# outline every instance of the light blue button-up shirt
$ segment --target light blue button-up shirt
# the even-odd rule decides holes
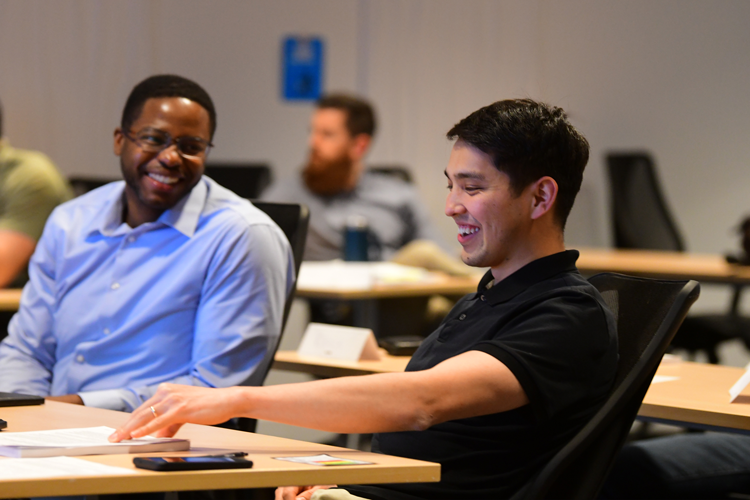
[[[29,266],[30,279],[23,292],[19,311],[10,322],[8,336],[0,345],[0,390],[40,395],[79,394],[86,405],[130,412],[153,394],[161,382],[213,387],[260,384],[279,338],[285,300],[293,280],[293,258],[285,236],[266,214],[205,176],[185,198],[155,221],[132,228],[123,222],[124,181],[110,184],[58,207],[50,217]]]

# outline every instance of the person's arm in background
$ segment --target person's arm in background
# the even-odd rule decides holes
[[[25,269],[33,253],[37,241],[41,236],[47,219],[55,207],[72,196],[67,184],[47,157],[39,153],[15,150],[16,157],[9,159],[2,167],[8,171],[0,189],[0,199],[3,203],[3,210],[0,216],[0,289],[9,286]]]
[[[266,368],[272,361],[269,353],[274,350],[280,336],[285,301],[291,287],[294,271],[290,247],[281,231],[257,223],[241,233],[226,237],[209,264],[195,321],[191,372],[186,375],[164,382],[203,387],[226,387],[236,385],[260,385]],[[159,384],[78,393],[84,405],[123,411],[132,411],[155,394]]]
[[[36,240],[24,233],[10,230],[0,230],[0,288],[4,288],[11,284],[24,269],[27,266],[36,246]],[[2,220],[0,220],[0,228],[2,225]]]

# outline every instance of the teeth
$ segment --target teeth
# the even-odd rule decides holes
[[[479,228],[467,226],[459,226],[459,234],[462,235],[472,234],[480,230],[479,229]]]
[[[179,179],[175,177],[170,177],[157,174],[153,173],[148,173],[148,176],[157,181],[161,183],[168,184],[168,185],[177,183]]]

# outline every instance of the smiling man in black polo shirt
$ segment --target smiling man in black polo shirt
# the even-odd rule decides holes
[[[370,499],[509,498],[587,422],[608,395],[617,364],[615,321],[597,292],[574,267],[578,253],[564,250],[563,230],[581,181],[588,158],[588,143],[568,121],[563,110],[529,100],[503,100],[472,113],[449,131],[448,138],[456,140],[445,172],[448,188],[446,215],[455,219],[463,259],[468,265],[490,268],[478,286],[478,292],[465,296],[424,342],[403,373],[341,378],[301,384],[205,390],[166,384],[113,436],[114,441],[163,429],[162,434],[173,434],[182,422],[220,423],[233,416],[247,416],[336,432],[374,433],[373,450],[443,464],[441,483],[346,486],[345,490]],[[331,487],[290,487],[277,490],[277,498],[310,498],[314,491]],[[348,492],[334,489],[315,493],[316,498],[347,498]]]

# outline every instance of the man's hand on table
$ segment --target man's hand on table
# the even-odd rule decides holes
[[[67,403],[80,405],[84,405],[83,401],[79,395],[75,394],[68,394],[70,395],[56,396],[49,396],[45,398],[47,400]]]

